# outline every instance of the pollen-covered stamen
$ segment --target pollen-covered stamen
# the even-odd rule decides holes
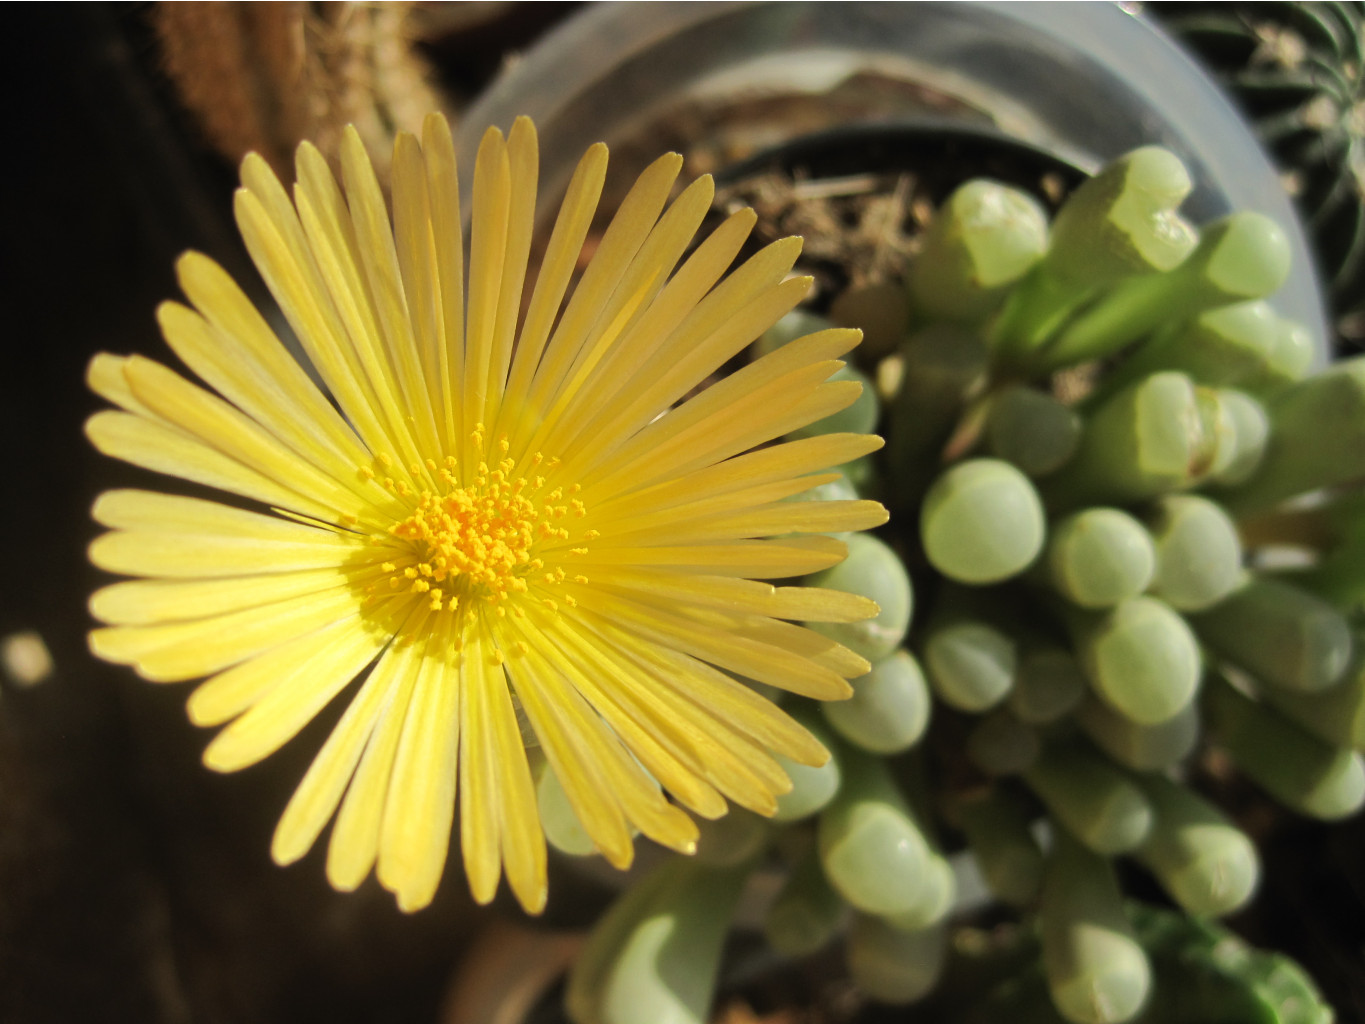
[[[409,504],[417,492],[401,472],[394,472],[396,462],[388,453],[378,453],[371,464],[357,466],[359,476],[362,480],[402,500],[404,504]],[[430,472],[429,479],[434,482],[438,477],[444,479],[449,477],[449,472],[437,466],[434,460],[428,459],[424,465],[413,463],[408,467],[413,481],[420,481],[424,474],[424,469]],[[446,460],[453,467],[454,460]]]
[[[533,587],[558,586],[566,579],[565,570],[553,565],[547,568],[544,554],[561,549],[572,537],[562,520],[587,514],[581,501],[567,497],[564,486],[550,487],[544,475],[513,476],[517,463],[507,456],[507,441],[500,438],[489,458],[501,456],[493,466],[483,460],[457,478],[453,459],[434,471],[446,488],[441,494],[426,491],[414,496],[413,512],[390,529],[392,535],[412,544],[412,559],[392,560],[389,587],[398,591],[426,595],[433,610],[452,609],[476,600],[491,602],[499,616],[506,613],[500,605],[514,595],[526,593]],[[484,438],[478,430],[470,437],[482,453]],[[545,461],[538,456],[532,461],[537,466]]]

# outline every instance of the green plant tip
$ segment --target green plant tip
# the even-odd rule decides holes
[[[1289,498],[1317,489],[1351,483],[1365,476],[1365,355],[1340,361],[1328,369],[1282,387],[1266,398],[1265,409],[1273,426],[1260,467],[1247,481],[1218,495],[1225,506],[1239,514],[1267,509]]]
[[[924,839],[903,811],[886,804],[862,803],[850,811],[842,827],[836,831],[830,824],[829,811],[821,820],[821,854],[827,876],[838,891],[853,906],[870,913],[894,914],[913,910],[920,903],[924,868],[929,855]]]
[[[870,535],[858,533],[847,537],[848,555],[843,562],[808,578],[810,585],[862,595],[876,602],[880,608],[879,614],[870,619],[852,623],[808,623],[809,628],[843,644],[873,663],[888,656],[899,647],[906,634],[913,613],[913,593],[910,579],[899,556],[885,543]]]
[[[1015,906],[1027,906],[1037,897],[1043,876],[1044,854],[1032,830],[1032,808],[1014,793],[998,787],[964,799],[956,809],[970,849],[989,889],[1000,899]]]
[[[560,852],[574,856],[586,856],[596,852],[596,845],[580,823],[558,778],[548,765],[542,765],[536,786],[537,802],[542,824],[547,842]]]
[[[1116,373],[1125,381],[1159,370],[1184,371],[1201,384],[1222,387],[1232,386],[1259,392],[1294,379],[1277,354],[1282,344],[1288,349],[1293,342],[1283,340],[1286,335],[1285,323],[1264,300],[1254,300],[1218,306],[1202,313],[1190,320],[1161,329],[1118,367]],[[1285,364],[1293,364],[1297,359],[1286,350]]]
[[[921,738],[929,722],[931,702],[927,684],[919,664],[910,653],[902,649],[873,665],[871,672],[849,681],[854,693],[847,701],[823,702],[820,706],[825,718],[844,739],[870,752],[884,754],[896,753],[910,748]]]
[[[881,1002],[901,1005],[914,1002],[929,994],[937,982],[944,965],[947,944],[945,930],[940,926],[916,932],[907,932],[882,919],[868,915],[857,915],[850,929],[846,954],[850,974],[856,986],[866,995]]]
[[[1191,227],[1175,212],[1193,185],[1187,170],[1173,153],[1155,145],[1136,149],[1112,162],[1074,192],[1055,217],[1047,266],[1062,277],[1097,285],[1108,284],[1126,275],[1170,270],[1184,260],[1197,241]]]
[[[1171,718],[1154,725],[1139,725],[1101,700],[1093,698],[1083,702],[1076,716],[1086,734],[1117,763],[1140,772],[1164,771],[1179,764],[1194,751],[1200,737],[1200,718],[1197,702],[1192,702]]]
[[[795,718],[832,753],[824,765],[816,767],[797,763],[779,754],[774,756],[792,782],[792,789],[777,798],[777,809],[771,820],[781,823],[803,819],[822,810],[833,798],[841,784],[840,766],[828,733],[818,715],[804,707],[793,713]]]
[[[994,459],[972,459],[949,468],[934,482],[924,500],[920,522],[922,543],[930,563],[946,576],[967,584],[990,584],[1007,579],[1026,569],[1040,553],[1045,537],[1045,519],[1041,499],[1025,475],[1008,463]]]
[[[1221,507],[1209,499],[1192,495],[1173,495],[1161,499],[1156,505],[1151,521],[1152,535],[1155,541],[1156,569],[1151,592],[1181,611],[1198,611],[1209,608],[1225,598],[1242,582],[1242,549],[1236,525]]]
[[[695,857],[697,863],[717,868],[736,867],[752,860],[763,850],[769,838],[771,830],[769,819],[747,810],[735,807],[719,818],[701,822]]]
[[[1172,345],[1170,354],[1180,362],[1172,368],[1183,369],[1203,384],[1236,386],[1261,383],[1266,380],[1271,357],[1281,333],[1281,321],[1270,306],[1261,299],[1213,308],[1199,315]]]
[[[1047,226],[1046,215],[1036,200],[1025,192],[987,179],[975,179],[959,187],[946,202],[950,221],[960,234],[963,246],[970,255],[974,283],[989,290],[1016,281],[1042,256],[1047,244]]]
[[[1054,526],[1048,544],[1046,563],[1052,582],[1064,596],[1083,608],[1097,609],[1111,607],[1144,591],[1152,580],[1156,560],[1152,539],[1142,524],[1126,513],[1114,508],[1091,508],[1067,517]]]
[[[925,236],[921,255],[911,264],[905,282],[916,312],[932,318],[979,323],[997,306],[1007,286],[1022,277],[1043,255],[1047,246],[1047,219],[1037,200],[1018,190],[987,179],[976,179],[961,186],[943,203]]]
[[[936,925],[944,919],[951,909],[957,891],[956,880],[952,867],[945,858],[937,854],[931,854],[925,867],[920,903],[911,910],[886,916],[886,920],[897,928],[907,932],[918,932]]]
[[[1186,257],[1195,241],[1189,227],[1174,212],[1191,189],[1192,183],[1186,168],[1173,153],[1158,146],[1146,146],[1133,151],[1123,158],[1126,168],[1123,191],[1111,209],[1109,220],[1141,257],[1146,269],[1169,270]]]
[[[598,922],[570,972],[564,1001],[567,1014],[575,1024],[637,1024],[642,1021],[672,1024],[703,1024],[708,1018],[723,946],[740,895],[752,870],[752,864],[722,869],[706,866],[691,858],[673,858],[629,887]]]
[[[1190,618],[1201,639],[1220,654],[1246,670],[1261,682],[1295,691],[1312,693],[1327,690],[1341,679],[1349,667],[1354,651],[1354,639],[1347,619],[1330,604],[1307,591],[1271,578],[1254,578],[1209,610]]]
[[[1221,916],[1236,911],[1250,899],[1260,876],[1260,863],[1254,844],[1217,809],[1184,786],[1159,774],[1144,775],[1139,782],[1153,805],[1156,819],[1151,833],[1135,856],[1153,872],[1173,898],[1189,913],[1200,916]]]
[[[819,816],[817,831],[818,853],[828,881],[851,906],[869,913],[891,915],[915,910],[922,902],[925,870],[932,853],[920,826],[903,801],[883,760],[843,748],[840,759],[845,779],[838,794]]]
[[[1139,725],[1154,725],[1172,718],[1190,703],[1196,691],[1202,670],[1202,660],[1197,640],[1183,618],[1162,601],[1142,596],[1128,599],[1080,630],[1079,647],[1083,664],[1096,691],[1112,707]]]
[[[1024,779],[1046,806],[1056,821],[1094,852],[1109,855],[1131,851],[1146,839],[1153,821],[1149,801],[1124,772],[1084,741],[1063,741],[1049,744],[1035,763],[1023,773]]]
[[[857,500],[860,496],[855,486],[849,478],[841,473],[839,477],[826,483],[820,484],[798,493],[784,500],[795,502],[816,501]]]
[[[1197,412],[1201,419],[1202,436],[1196,450],[1195,460],[1191,466],[1191,476],[1196,479],[1217,478],[1228,469],[1239,453],[1239,447],[1235,420],[1223,401],[1223,392],[1209,387],[1197,386],[1195,390]]]
[[[888,281],[844,290],[832,303],[828,315],[835,325],[860,329],[863,333],[863,340],[858,351],[864,359],[875,360],[893,352],[904,337],[909,321],[909,307],[905,292],[897,283]]]
[[[1314,341],[1314,337],[1308,328],[1292,320],[1280,318],[1278,325],[1279,329],[1271,358],[1272,369],[1278,374],[1290,380],[1299,380],[1306,376],[1312,367],[1318,348]]]
[[[1220,402],[1231,424],[1235,445],[1231,459],[1212,476],[1212,481],[1218,485],[1235,486],[1251,478],[1258,470],[1265,454],[1270,435],[1270,421],[1263,405],[1251,396],[1232,389],[1224,389],[1219,392]]]
[[[1039,914],[1044,968],[1054,1005],[1063,1017],[1075,1024],[1122,1024],[1137,1017],[1151,989],[1151,967],[1124,912],[1121,895],[1110,862],[1086,850],[1062,834],[1047,867]]]
[[[777,754],[778,763],[792,781],[792,789],[777,798],[777,809],[771,818],[778,823],[799,820],[816,813],[824,807],[837,791],[840,780],[838,765],[833,757],[822,766],[814,767],[796,763]]]
[[[927,668],[936,693],[945,703],[964,711],[979,712],[994,706],[1004,699],[1013,683],[1016,666],[1016,650],[1013,641],[999,630],[983,622],[964,620],[949,623],[933,629],[925,640],[923,648]]]
[[[1072,508],[1081,505],[1126,504],[1147,499],[1188,485],[1207,442],[1195,387],[1188,375],[1163,370],[1126,387],[1103,401],[1086,422],[1078,452],[1059,472],[1047,478],[1043,486],[1052,506]]]
[[[1359,752],[1338,747],[1295,725],[1265,704],[1254,701],[1220,679],[1211,686],[1207,705],[1213,733],[1245,774],[1285,805],[1301,813],[1326,821],[1339,820],[1356,813],[1365,803],[1365,761]]]
[[[1278,289],[1288,275],[1291,263],[1292,253],[1285,232],[1270,218],[1252,211],[1242,211],[1222,221],[1223,232],[1208,253],[1204,276],[1207,286],[1218,291],[1228,301],[1263,298]]]
[[[1365,667],[1360,657],[1361,638],[1357,634],[1357,660],[1343,681],[1322,692],[1309,694],[1270,687],[1264,688],[1263,697],[1282,714],[1312,734],[1337,747],[1365,750]]]

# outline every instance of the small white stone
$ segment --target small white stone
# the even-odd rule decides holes
[[[0,665],[11,682],[20,687],[27,688],[40,684],[51,675],[54,665],[51,655],[44,641],[36,631],[24,631],[7,635],[0,643]]]

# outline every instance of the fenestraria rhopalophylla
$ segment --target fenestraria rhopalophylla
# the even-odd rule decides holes
[[[756,219],[739,211],[688,252],[714,192],[704,177],[667,202],[682,160],[670,154],[650,165],[629,191],[580,276],[575,272],[605,176],[606,147],[591,147],[575,170],[532,287],[527,280],[538,169],[536,135],[528,119],[485,136],[475,163],[468,266],[462,248],[454,147],[442,117],[395,142],[391,214],[356,133],[345,136],[340,186],[314,146],[299,147],[293,201],[261,158],[247,157],[234,210],[251,255],[327,391],[317,388],[233,281],[210,259],[190,252],[176,268],[189,304],[165,302],[157,313],[166,342],[207,388],[143,356],[96,356],[89,383],[117,408],[93,415],[86,431],[102,453],[248,499],[238,505],[129,489],[102,494],[93,514],[108,529],[90,548],[96,566],[131,577],[94,594],[92,650],[158,683],[203,678],[188,700],[193,722],[222,728],[204,752],[208,767],[230,772],[265,758],[344,692],[345,710],[285,809],[271,851],[281,865],[300,859],[334,817],[325,869],[333,886],[352,890],[372,871],[409,911],[433,899],[457,814],[463,862],[475,898],[490,901],[504,871],[519,902],[533,913],[546,902],[546,852],[523,735],[532,733],[596,850],[618,868],[631,863],[634,831],[682,852],[694,848],[697,816],[719,817],[730,802],[767,814],[790,784],[775,755],[818,765],[826,751],[747,680],[822,699],[841,699],[867,662],[798,623],[857,621],[877,612],[866,598],[779,583],[838,563],[846,548],[826,533],[875,527],[886,515],[874,501],[787,501],[881,441],[849,433],[768,444],[853,402],[859,386],[828,379],[859,335],[834,329],[800,339],[699,390],[709,376],[806,295],[809,279],[789,276],[800,240],[776,241],[724,277]]]

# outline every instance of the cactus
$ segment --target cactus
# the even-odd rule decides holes
[[[1150,9],[1178,39],[1197,54],[1243,110],[1278,163],[1286,187],[1298,205],[1336,309],[1341,333],[1357,347],[1365,336],[1365,123],[1360,114],[1365,95],[1365,11],[1358,2],[1328,2],[1236,4],[1200,2],[1150,4]]]

